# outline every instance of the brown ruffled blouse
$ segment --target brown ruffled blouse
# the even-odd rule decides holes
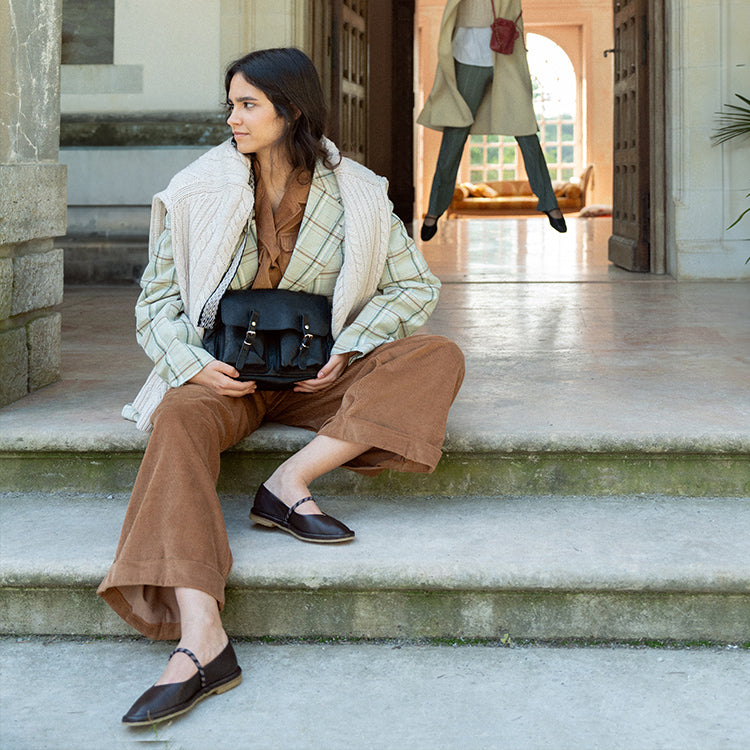
[[[252,285],[252,289],[276,288],[280,281],[289,263],[297,238],[302,221],[310,189],[311,174],[302,168],[298,168],[292,175],[287,188],[275,213],[262,180],[256,178],[255,214],[258,250],[258,270]]]

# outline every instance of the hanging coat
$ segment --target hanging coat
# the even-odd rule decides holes
[[[438,64],[432,90],[417,121],[420,125],[440,131],[445,127],[463,127],[471,125],[471,134],[530,135],[539,131],[533,107],[532,87],[526,53],[522,17],[518,22],[521,35],[516,41],[512,55],[494,54],[494,77],[474,120],[468,107],[457,89],[452,46],[452,41],[458,7],[461,0],[448,0],[443,15],[438,43]],[[521,0],[495,0],[495,9],[498,16],[514,21],[521,11]]]

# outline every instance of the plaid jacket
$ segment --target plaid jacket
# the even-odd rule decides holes
[[[382,344],[409,335],[423,324],[436,305],[440,285],[398,218],[392,214],[387,256],[377,292],[342,330],[335,343],[333,353],[356,352],[354,358],[366,354]],[[156,372],[169,386],[176,387],[188,381],[214,358],[202,347],[201,334],[185,313],[173,258],[170,223],[167,215],[164,230],[157,242],[141,280],[142,292],[136,305],[137,339],[155,365]],[[326,295],[330,300],[344,259],[345,218],[339,186],[333,171],[318,163],[315,172],[293,256],[278,288]],[[257,241],[254,219],[250,220],[246,249],[230,288],[236,289],[249,287],[258,269]]]

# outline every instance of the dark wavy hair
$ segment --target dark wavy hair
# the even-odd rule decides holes
[[[318,73],[309,57],[297,48],[273,48],[252,52],[230,63],[225,73],[225,88],[228,101],[231,80],[240,73],[247,82],[259,89],[268,97],[278,114],[284,118],[287,124],[285,138],[293,168],[303,167],[312,173],[319,158],[328,168],[334,168],[321,141],[328,113]]]

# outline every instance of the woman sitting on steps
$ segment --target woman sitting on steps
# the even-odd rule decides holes
[[[386,469],[431,473],[440,459],[448,411],[462,383],[464,358],[456,345],[441,336],[409,335],[424,323],[437,303],[439,283],[391,210],[385,180],[340,154],[322,135],[326,114],[319,78],[310,60],[295,48],[256,51],[230,64],[225,77],[229,126],[234,136],[180,172],[154,200],[149,258],[136,308],[138,340],[156,365],[144,387],[124,413],[152,433],[129,502],[115,559],[97,593],[140,633],[152,639],[180,639],[163,673],[122,718],[127,725],[144,725],[183,714],[205,697],[228,690],[241,682],[241,671],[219,617],[232,558],[216,486],[221,453],[268,421],[301,427],[317,433],[310,443],[281,464],[258,489],[249,517],[311,543],[351,542],[355,532],[320,510],[308,487],[313,480],[341,465],[372,476]],[[326,296],[331,301],[332,355],[314,378],[299,382],[290,390],[262,390],[253,382],[241,382],[233,365],[215,359],[202,345],[201,315],[241,246],[239,263],[229,289],[288,289]]]

